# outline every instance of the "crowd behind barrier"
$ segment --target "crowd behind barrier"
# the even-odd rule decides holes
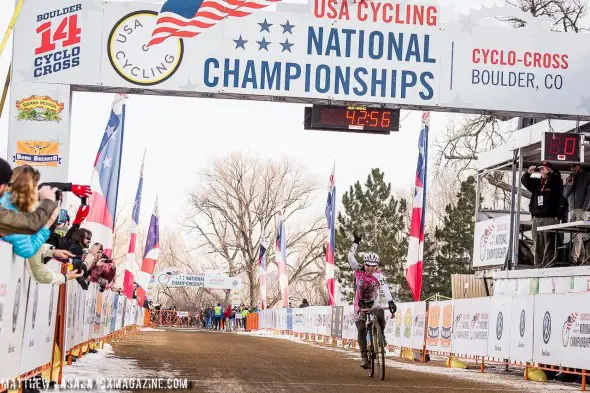
[[[72,355],[78,357],[92,350],[102,347],[103,343],[137,330],[144,325],[144,310],[138,305],[136,300],[131,300],[113,291],[100,291],[98,284],[92,282],[86,292],[74,279],[63,285],[51,284],[40,284],[31,278],[24,259],[14,255],[9,244],[0,241],[0,380],[23,379],[43,373],[46,378],[58,383],[66,357],[70,363]],[[53,260],[48,262],[48,268],[56,273],[62,269],[62,264]]]
[[[399,303],[394,319],[388,318],[385,335],[389,348],[401,349],[422,350],[422,360],[427,353],[466,359],[475,359],[484,371],[484,362],[498,362],[519,365],[526,368],[535,367],[550,369],[557,368],[561,371],[589,375],[585,370],[590,369],[590,293],[529,295],[525,296],[500,296],[432,302]],[[355,347],[357,338],[353,306],[313,306],[308,308],[268,310],[259,312],[258,328],[287,332],[314,340],[328,340],[341,345]],[[581,386],[585,390],[585,377]]]

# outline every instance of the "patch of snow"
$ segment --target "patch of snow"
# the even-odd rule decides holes
[[[511,373],[507,373],[499,369],[487,368],[484,373],[479,372],[479,367],[470,369],[461,369],[451,368],[434,365],[425,365],[417,363],[405,362],[389,358],[386,359],[386,365],[391,368],[423,373],[442,375],[446,377],[462,379],[482,383],[493,384],[522,391],[544,393],[563,391],[580,391],[580,385],[555,382],[550,381],[545,383],[541,383],[524,380],[524,369],[518,368]],[[292,341],[298,343],[310,345],[327,350],[345,353],[348,358],[359,360],[359,356],[357,352],[353,352],[344,348],[321,345],[313,342],[305,341],[296,337],[278,333],[277,331],[259,331],[245,332],[241,331],[236,333],[244,335],[272,338]],[[446,357],[436,357],[437,360],[446,360]],[[388,353],[388,356],[395,356],[396,352]]]
[[[141,331],[144,332],[148,332],[161,331],[165,331],[165,329],[160,329],[148,327],[145,327],[141,328]]]

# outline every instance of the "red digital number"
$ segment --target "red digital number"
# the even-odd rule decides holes
[[[572,137],[567,137],[569,138],[566,138],[564,146],[564,154],[567,155],[573,155],[575,151],[576,147],[576,138]]]
[[[349,121],[350,126],[351,125],[355,125],[355,111],[353,110],[347,110],[346,113],[346,117]]]
[[[559,140],[556,138],[552,138],[551,141],[549,148],[550,153],[555,155],[559,155],[560,153],[559,144]]]
[[[377,111],[371,111],[370,114],[370,121],[371,119],[370,126],[372,127],[376,127],[378,124],[379,118],[378,120],[379,112]]]
[[[80,43],[81,39],[81,30],[77,25],[77,21],[78,15],[71,15],[61,21],[54,33],[52,30],[52,21],[44,23],[37,28],[36,32],[41,35],[41,45],[35,49],[35,54],[37,55],[52,51],[56,49],[56,42],[62,42],[62,47],[65,48]]]
[[[380,124],[382,128],[389,128],[391,123],[391,112],[387,111],[385,112],[383,112],[381,118],[381,124]]]
[[[364,111],[360,111],[360,114],[357,120],[357,125],[361,125],[363,126],[365,125],[364,121],[366,120],[368,114],[367,111],[363,110]],[[360,122],[363,121],[363,123]]]

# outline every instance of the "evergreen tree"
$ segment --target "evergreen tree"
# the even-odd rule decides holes
[[[472,263],[474,228],[475,222],[474,218],[476,194],[475,189],[475,178],[471,176],[461,183],[456,203],[447,205],[441,228],[437,227],[435,233],[435,237],[441,247],[436,259],[437,277],[441,285],[438,291],[442,295],[451,297],[451,274],[472,274]]]
[[[441,293],[441,279],[438,273],[438,263],[436,259],[437,255],[437,244],[436,240],[432,234],[426,232],[424,241],[423,264],[423,269],[422,290],[420,299],[424,300],[432,296],[437,293]]]
[[[364,236],[358,248],[356,258],[362,263],[361,253],[370,251],[375,252],[380,256],[381,268],[387,278],[391,289],[400,288],[399,293],[400,300],[412,299],[405,281],[404,270],[407,253],[407,205],[405,200],[396,198],[391,195],[391,184],[384,181],[384,173],[378,169],[372,169],[363,188],[358,180],[342,197],[344,211],[338,213],[337,224],[335,261],[339,269],[338,279],[342,293],[351,301],[354,293],[352,270],[349,265],[347,255],[353,240],[353,230]]]

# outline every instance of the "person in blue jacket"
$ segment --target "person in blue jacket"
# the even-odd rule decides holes
[[[38,192],[37,188],[40,178],[40,173],[35,169],[27,164],[14,169],[11,181],[10,191],[4,194],[0,199],[0,205],[9,210],[24,212],[29,212],[34,211],[38,201]],[[13,252],[19,256],[28,259],[35,255],[49,237],[50,233],[49,229],[59,215],[60,207],[56,208],[48,222],[37,232],[31,235],[17,234],[13,234],[2,237],[2,240],[7,242],[13,245]]]

